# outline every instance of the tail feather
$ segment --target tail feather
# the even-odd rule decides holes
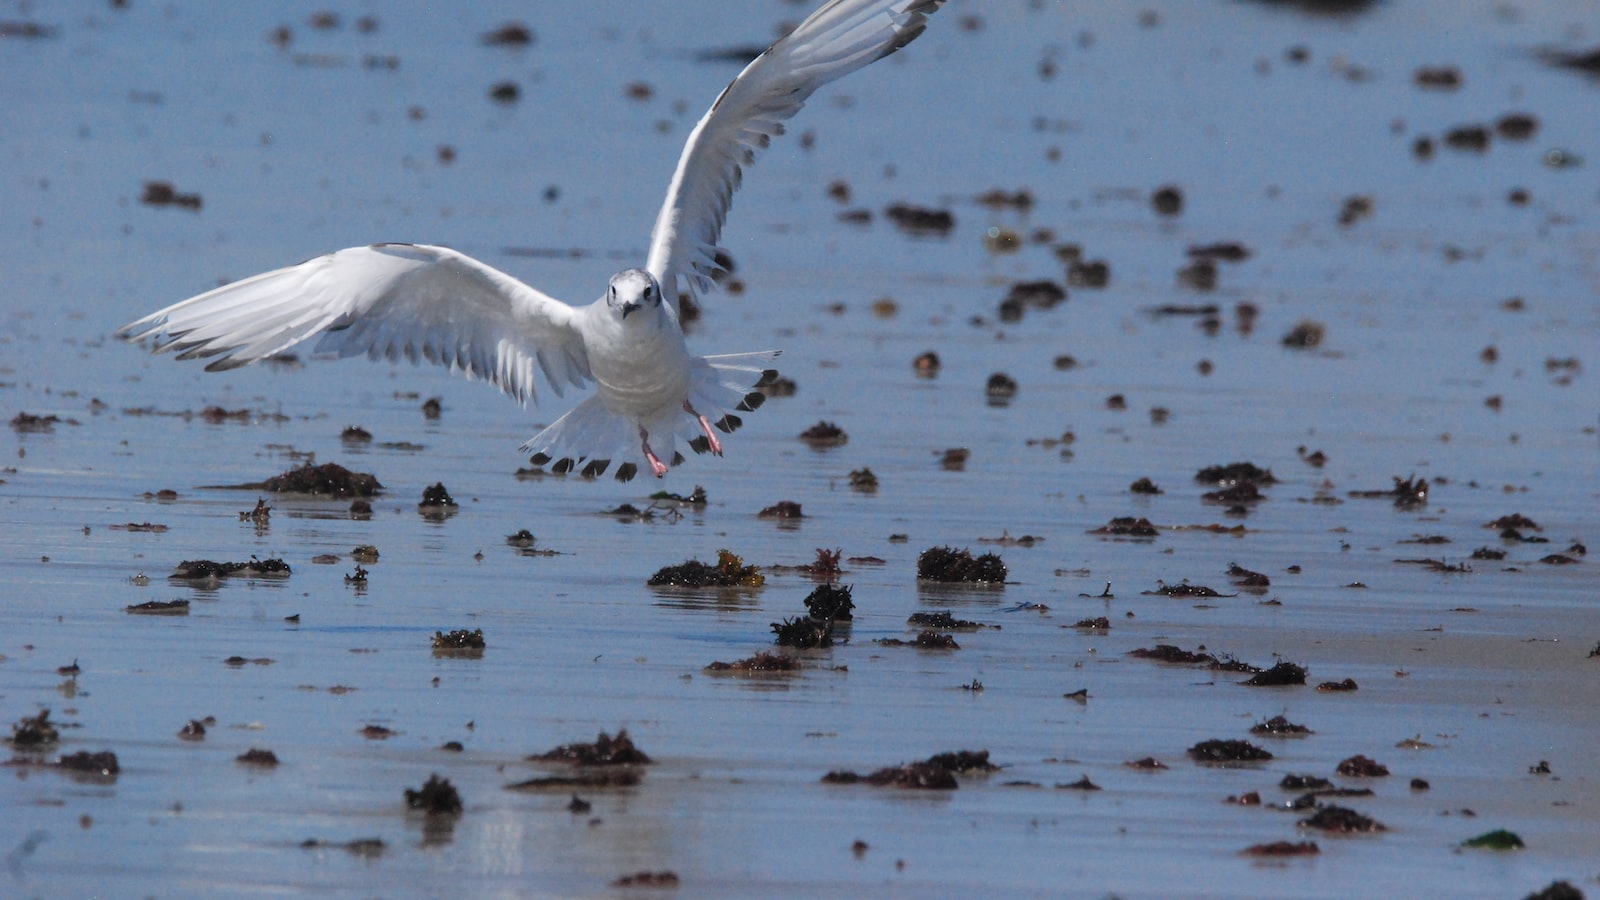
[[[530,454],[537,465],[551,464],[551,470],[561,475],[576,470],[587,477],[597,477],[614,463],[618,480],[629,481],[640,469],[648,470],[638,433],[643,426],[657,456],[675,466],[684,459],[680,447],[703,453],[707,444],[696,419],[679,407],[667,408],[651,421],[635,422],[611,411],[598,394],[591,396],[522,445],[519,451]],[[738,414],[756,409],[764,398],[753,390],[770,377],[772,364],[781,351],[764,351],[695,358],[687,399],[691,406],[723,432],[731,432],[743,422]]]

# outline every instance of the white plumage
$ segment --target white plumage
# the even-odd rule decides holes
[[[488,265],[442,246],[390,243],[350,248],[221,287],[141,318],[118,330],[128,340],[152,339],[157,351],[176,351],[179,359],[208,358],[211,372],[247,365],[316,337],[316,354],[432,362],[491,383],[524,403],[536,397],[536,370],[558,397],[566,387],[595,384],[597,392],[522,446],[535,460],[597,476],[615,461],[617,478],[628,480],[644,465],[659,477],[681,458],[677,443],[721,455],[718,431],[731,432],[740,422],[737,412],[758,406],[761,395],[753,392],[778,351],[699,357],[688,352],[679,321],[680,296],[697,297],[712,287],[719,236],[743,171],[819,87],[886,56],[915,39],[944,0],[831,0],[748,65],[723,91],[687,140],[654,227],[646,266],[614,274],[605,295],[587,306],[571,307]]]

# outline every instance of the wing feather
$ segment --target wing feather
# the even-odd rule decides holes
[[[559,397],[565,386],[582,386],[592,378],[574,309],[479,261],[444,247],[404,244],[383,244],[347,249],[229,284],[146,316],[118,330],[128,340],[152,339],[157,351],[176,351],[179,359],[210,359],[207,370],[223,370],[254,363],[316,337],[315,353],[435,363],[472,378],[486,380],[525,403],[535,396],[535,368]]]
[[[689,136],[653,230],[647,266],[676,308],[681,290],[694,298],[711,289],[720,234],[745,167],[749,166],[818,88],[892,53],[916,38],[926,26],[926,21],[946,0],[831,0],[754,60],[727,86]]]

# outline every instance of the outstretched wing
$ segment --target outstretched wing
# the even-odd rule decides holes
[[[690,135],[654,227],[647,266],[676,308],[680,289],[695,297],[711,288],[720,233],[744,168],[783,130],[783,122],[793,116],[819,87],[887,56],[915,39],[925,28],[927,16],[935,12],[946,0],[832,0],[756,58],[727,86]]]
[[[558,396],[565,385],[583,386],[591,376],[577,321],[578,311],[477,260],[443,247],[406,244],[383,244],[346,249],[229,284],[146,316],[118,330],[128,341],[153,337],[156,351],[176,351],[179,359],[206,358],[208,372],[240,367],[284,351],[316,336],[315,353],[432,362],[491,383],[525,403],[534,396],[535,363]]]

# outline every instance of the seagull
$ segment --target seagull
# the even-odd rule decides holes
[[[759,55],[724,89],[688,137],[655,222],[645,265],[613,274],[604,295],[588,305],[571,306],[469,256],[442,246],[391,242],[348,248],[226,285],[145,316],[117,330],[128,341],[150,340],[155,351],[177,351],[177,359],[208,359],[207,371],[225,371],[280,354],[313,337],[315,355],[432,362],[473,379],[486,380],[525,405],[535,398],[535,369],[558,398],[566,387],[595,386],[595,392],[519,448],[536,464],[597,478],[616,462],[615,478],[628,482],[645,466],[658,479],[684,460],[677,444],[721,456],[719,432],[730,433],[742,423],[738,414],[757,408],[779,350],[695,357],[688,351],[680,319],[682,301],[694,302],[714,287],[720,233],[744,171],[818,88],[899,50],[917,37],[945,0],[831,0]]]

